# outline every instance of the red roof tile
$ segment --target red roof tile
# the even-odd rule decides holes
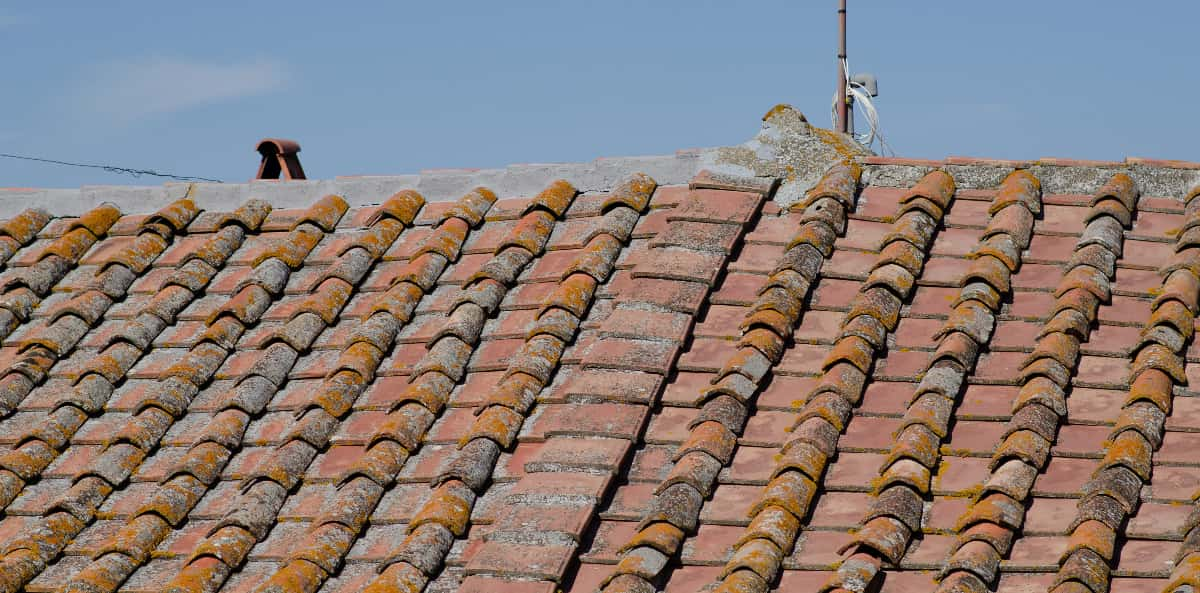
[[[366,208],[315,194],[308,207],[277,209],[259,199],[224,213],[185,198],[155,212],[122,214],[108,204],[71,219],[28,209],[0,225],[0,552],[0,591],[483,591],[520,592],[863,591],[1175,591],[1200,585],[1200,471],[1192,461],[1198,418],[1193,318],[1200,307],[1200,201],[1191,193],[1141,197],[1157,167],[1175,176],[1192,165],[1173,161],[1001,161],[952,157],[940,162],[871,157],[750,178],[703,170],[687,185],[662,186],[632,170],[618,183],[585,194],[561,179],[523,196],[472,189],[455,202],[430,204],[410,189]],[[987,184],[963,170],[989,169]],[[769,126],[792,116],[773,109]],[[808,192],[788,187],[807,175]]]

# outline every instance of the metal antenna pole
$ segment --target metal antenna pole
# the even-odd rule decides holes
[[[847,74],[844,67],[847,56],[846,44],[847,30],[847,0],[839,0],[838,18],[839,22],[839,44],[837,69],[838,73],[837,99],[838,131],[848,134],[849,128],[849,114],[846,89],[848,82],[846,78]]]

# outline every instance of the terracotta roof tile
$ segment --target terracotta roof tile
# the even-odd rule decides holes
[[[1196,444],[1194,315],[1200,311],[1200,199],[1165,192],[1158,167],[1183,172],[1177,163],[1036,161],[874,159],[774,168],[780,176],[731,175],[718,157],[686,185],[659,187],[649,175],[547,181],[512,195],[464,185],[460,201],[428,203],[413,189],[376,197],[312,195],[307,207],[272,209],[270,200],[251,199],[232,211],[206,211],[195,191],[157,211],[123,215],[108,204],[73,219],[31,209],[0,223],[0,337],[0,591],[528,591],[835,591],[1180,590],[1200,584],[1200,476],[1189,454]],[[768,128],[790,112],[768,113]]]

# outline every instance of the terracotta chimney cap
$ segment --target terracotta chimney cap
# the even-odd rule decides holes
[[[299,144],[292,140],[277,138],[266,138],[258,142],[256,149],[262,157],[256,179],[302,180],[306,178],[297,155],[301,148]]]

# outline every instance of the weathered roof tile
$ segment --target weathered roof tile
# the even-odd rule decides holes
[[[779,167],[780,176],[735,174],[711,163],[687,185],[660,187],[646,174],[547,181],[520,196],[471,189],[458,203],[429,202],[413,189],[370,197],[361,189],[273,213],[264,199],[214,213],[194,193],[157,211],[124,216],[107,204],[73,220],[30,209],[0,224],[0,332],[6,337],[0,386],[0,505],[9,515],[0,525],[0,591],[42,587],[69,590],[237,590],[499,591],[504,592],[702,590],[766,593],[770,589],[987,591],[1029,581],[1062,593],[1126,588],[1200,583],[1200,520],[1188,520],[1166,539],[1143,539],[1162,499],[1190,501],[1179,444],[1186,441],[1193,318],[1200,309],[1200,201],[1163,199],[1160,164],[1140,161],[1094,169],[1078,162],[844,160],[841,152],[826,164]],[[796,111],[780,108],[767,115],[764,143],[787,126],[806,127]],[[1129,555],[1145,548],[1169,560],[1147,571]]]

